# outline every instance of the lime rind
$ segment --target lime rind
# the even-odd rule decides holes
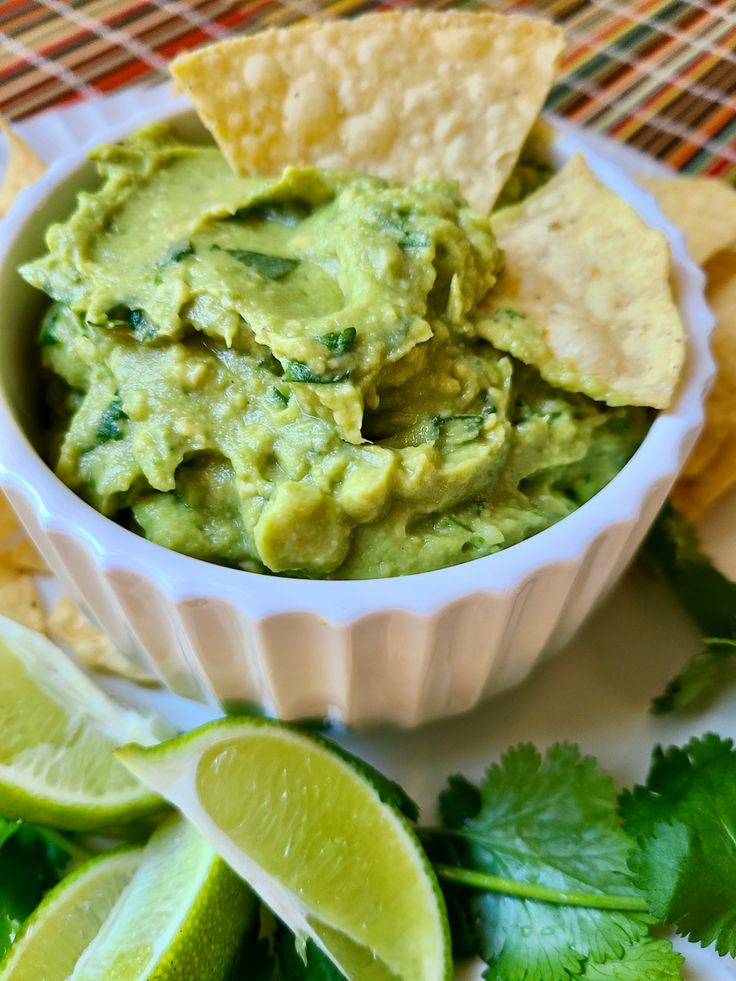
[[[222,981],[235,958],[243,933],[257,914],[257,901],[243,881],[225,864],[192,826],[179,816],[172,816],[157,829],[145,849],[141,863],[96,937],[79,959],[68,981],[108,981],[111,977],[123,981],[166,981],[188,977],[203,981]]]
[[[441,892],[432,868],[409,822],[392,803],[383,803],[368,775],[332,749],[329,743],[272,720],[226,718],[156,747],[127,746],[117,753],[137,776],[179,807],[230,866],[238,872],[298,936],[311,938],[348,977],[403,978],[407,981],[442,981],[452,976],[449,929]],[[226,830],[237,825],[237,808],[246,809],[248,800],[265,809],[255,820],[264,822],[248,841],[249,854]],[[319,821],[350,800],[355,804],[352,822],[343,823],[340,834],[309,834],[319,811]],[[279,756],[291,757],[292,789],[287,776],[277,799],[268,798],[268,782],[283,768]],[[289,859],[289,829],[303,840]],[[248,766],[241,770],[235,758],[247,743]],[[294,814],[275,805],[291,792]],[[313,806],[328,782],[327,808]],[[271,840],[273,851],[265,862],[263,842]],[[215,814],[214,800],[221,797],[225,811]],[[368,838],[360,828],[373,821]],[[236,834],[246,834],[244,818]],[[240,781],[234,797],[232,781]],[[374,968],[366,975],[368,962]],[[230,782],[225,772],[230,766]]]
[[[121,892],[132,878],[141,861],[144,850],[142,846],[127,846],[88,860],[51,890],[25,923],[0,965],[0,981],[67,981],[79,957],[95,936],[117,901]]]
[[[4,681],[0,689],[0,718],[4,739],[0,751],[0,812],[10,818],[72,830],[92,830],[113,824],[120,824],[161,810],[161,799],[131,777],[113,756],[114,748],[133,739],[144,744],[152,744],[172,733],[158,720],[145,718],[114,703],[58,648],[45,637],[4,617],[0,617],[0,673]]]

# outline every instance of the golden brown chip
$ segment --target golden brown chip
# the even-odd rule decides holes
[[[315,21],[221,42],[178,57],[170,67],[177,84],[190,95],[199,115],[236,171],[247,174],[275,174],[291,163],[361,171],[404,183],[418,176],[445,176],[457,179],[470,204],[481,210],[489,210],[516,162],[525,139],[551,87],[565,38],[559,28],[544,20],[485,12],[413,12],[373,14],[349,20]]]
[[[701,265],[722,250],[736,244],[736,189],[725,183],[712,178],[675,177],[647,179],[640,182],[654,194],[664,214],[683,231],[692,260]]]
[[[484,302],[485,314],[478,331],[495,346],[536,367],[551,385],[568,391],[581,392],[612,405],[646,405],[665,409],[671,402],[684,360],[685,334],[670,288],[669,247],[663,234],[646,226],[633,209],[594,176],[581,156],[574,157],[546,185],[518,205],[497,212],[492,219],[493,230],[505,254],[505,268]]]
[[[43,631],[45,627],[45,617],[42,605],[33,579],[29,574],[19,572],[14,568],[0,562],[0,614],[38,631]]]
[[[705,405],[705,428],[684,469],[682,478],[673,491],[673,501],[692,521],[701,515],[710,504],[736,484],[736,251],[727,250],[719,253],[705,265],[707,280],[707,297],[716,318],[716,326],[713,337],[713,351],[717,364],[716,378]]]
[[[696,521],[708,508],[727,492],[736,485],[736,435],[730,435],[717,449],[718,451],[697,477],[680,479],[672,494],[672,500],[676,508],[692,521]]]
[[[89,621],[70,597],[64,595],[49,613],[47,633],[55,643],[69,647],[81,664],[89,669],[122,677],[144,685],[157,685],[158,681],[133,663],[114,646],[108,637]]]
[[[13,130],[4,118],[0,115],[0,127],[4,133],[7,141],[8,155],[4,179],[0,192],[0,217],[4,216],[9,210],[15,198],[19,192],[39,179],[45,171],[46,165],[30,146]]]

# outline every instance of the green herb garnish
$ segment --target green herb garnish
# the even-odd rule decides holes
[[[194,253],[194,248],[192,242],[187,239],[182,239],[170,245],[157,265],[162,266],[180,262],[186,257]]]
[[[348,327],[339,332],[328,332],[317,339],[331,351],[336,354],[343,354],[352,350],[357,334],[356,328]]]
[[[115,397],[101,415],[96,431],[96,436],[99,443],[104,443],[110,441],[117,441],[123,439],[125,435],[125,428],[120,424],[128,418],[122,407],[122,403],[119,397]]]
[[[157,335],[158,329],[148,318],[144,310],[137,308],[131,308],[120,303],[106,312],[108,323],[114,326],[120,326],[124,325],[130,327],[137,340],[144,341],[153,340]]]
[[[703,649],[688,662],[681,673],[670,681],[664,693],[653,701],[652,710],[658,714],[684,710],[698,703],[703,703],[720,691],[729,669],[736,663],[736,584],[723,575],[700,549],[695,529],[672,505],[667,505],[656,522],[645,543],[640,557],[645,567],[670,586],[681,604],[704,634]]]
[[[26,918],[31,914],[49,888],[58,883],[74,849],[71,845],[67,851],[62,835],[35,826],[0,818],[0,957],[8,949]]]
[[[634,843],[619,826],[613,783],[591,757],[583,757],[574,745],[555,745],[543,756],[530,744],[510,749],[499,763],[489,769],[478,789],[463,778],[452,778],[439,800],[445,828],[425,832],[433,858],[432,840],[438,839],[445,851],[434,865],[443,882],[466,887],[459,896],[469,923],[473,923],[477,950],[489,966],[484,976],[493,981],[557,981],[580,976],[588,962],[618,961],[626,947],[640,943],[648,934],[647,904],[627,865]]]
[[[43,320],[39,338],[39,344],[41,347],[52,346],[59,343],[59,339],[56,332],[56,328],[62,309],[62,305],[54,303],[45,316]]]
[[[241,249],[223,248],[217,245],[212,245],[210,250],[224,252],[245,265],[253,269],[262,277],[273,281],[277,281],[283,278],[299,265],[300,260],[291,258],[268,255],[262,253]]]
[[[284,379],[290,382],[320,384],[334,384],[344,381],[348,378],[350,373],[346,372],[339,375],[331,376],[326,376],[314,374],[309,366],[299,361],[288,361],[285,367],[284,374]]]
[[[658,921],[674,925],[680,934],[704,945],[714,943],[719,954],[736,955],[736,753],[732,741],[710,734],[691,742],[683,748],[656,749],[646,784],[621,795],[620,808],[625,828],[640,841],[641,849],[633,856],[631,864],[637,884],[647,898],[651,911]]]
[[[236,221],[257,221],[276,222],[293,228],[312,213],[312,209],[310,205],[299,199],[288,200],[281,203],[277,201],[256,203],[236,210],[232,215],[228,216],[225,220]]]

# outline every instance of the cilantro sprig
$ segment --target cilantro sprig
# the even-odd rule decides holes
[[[581,976],[588,965],[621,960],[627,949],[647,937],[651,920],[643,893],[634,881],[628,862],[634,843],[621,828],[616,811],[616,796],[612,782],[591,757],[582,756],[576,746],[558,743],[543,756],[530,744],[510,749],[499,763],[489,768],[478,789],[459,776],[451,779],[439,802],[445,830],[431,829],[423,834],[432,854],[432,840],[446,840],[444,859],[434,865],[442,882],[467,886],[465,894],[453,893],[453,903],[461,905],[461,921],[471,926],[476,950],[489,965],[485,977],[494,981],[560,981]]]
[[[736,663],[736,584],[721,573],[700,548],[696,531],[683,515],[667,504],[645,542],[641,557],[644,567],[669,585],[682,606],[704,634],[703,649],[690,660],[679,674],[671,680],[662,694],[653,700],[652,709],[656,714],[685,710],[706,702],[719,691],[728,672]]]
[[[681,934],[705,946],[715,942],[718,953],[736,955],[736,752],[732,741],[710,733],[683,746],[656,750],[646,784],[621,794],[620,809],[626,829],[638,840],[640,847],[633,855],[631,865],[637,884],[647,897],[652,912],[660,922],[674,925]]]
[[[0,958],[4,954],[14,939],[23,923],[33,911],[49,888],[58,882],[73,859],[80,855],[79,848],[52,830],[10,820],[0,817]]]

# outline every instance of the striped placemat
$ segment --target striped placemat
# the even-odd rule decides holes
[[[454,4],[441,0],[419,1],[414,6],[439,8],[457,5],[539,15],[554,19],[566,30],[569,42],[560,80],[549,98],[549,108],[579,124],[586,125],[648,153],[678,170],[715,175],[736,181],[736,0],[485,0]],[[413,5],[399,0],[381,3],[362,0],[249,0],[237,3],[220,0],[37,0],[0,1],[0,112],[15,120],[65,102],[139,82],[158,81],[166,74],[166,62],[177,52],[238,31],[283,25],[305,17],[347,16],[370,10]]]

